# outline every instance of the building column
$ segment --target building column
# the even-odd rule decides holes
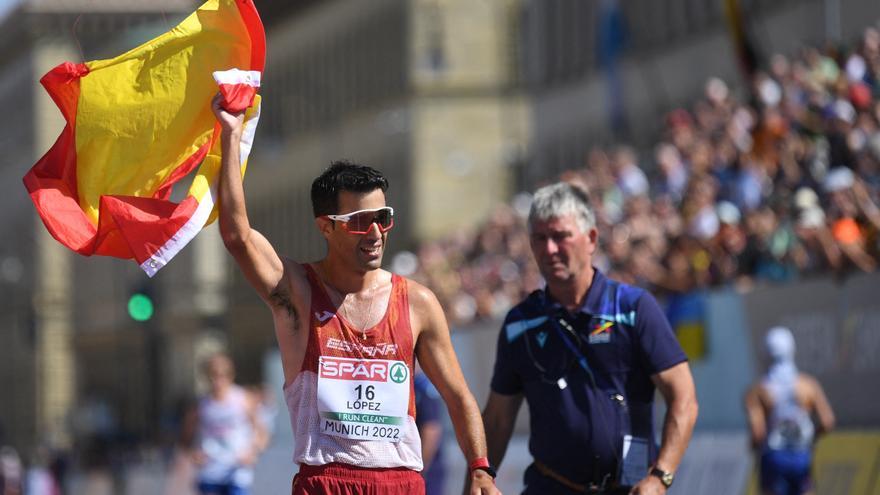
[[[511,194],[513,173],[511,168],[528,138],[528,113],[523,99],[512,93],[517,79],[514,20],[518,14],[519,1],[477,2],[470,0],[413,0],[411,9],[410,30],[412,41],[410,56],[410,78],[413,90],[412,134],[413,180],[411,187],[414,209],[414,235],[420,239],[436,239],[481,223]]]
[[[74,330],[72,252],[52,238],[39,218],[35,216],[34,226],[36,230],[35,241],[34,299],[36,346],[35,368],[36,384],[36,426],[39,437],[36,441],[48,441],[52,447],[69,447],[72,441],[68,418],[76,402],[76,363],[73,345]],[[35,157],[39,156],[51,147],[64,126],[64,119],[57,107],[45,91],[36,91],[34,102],[35,126],[34,133]],[[40,77],[63,60],[79,60],[70,46],[62,42],[48,40],[37,42],[33,52],[35,73]]]

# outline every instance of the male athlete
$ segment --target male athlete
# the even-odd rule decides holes
[[[279,256],[265,237],[249,226],[240,171],[240,144],[243,116],[222,110],[219,95],[211,104],[221,127],[220,229],[223,241],[244,274],[272,312],[285,378],[284,390],[294,432],[295,460],[301,467],[293,482],[293,494],[372,494],[407,495],[424,493],[420,439],[416,425],[412,376],[417,360],[445,401],[462,450],[470,466],[471,494],[498,494],[486,456],[485,436],[478,406],[466,384],[452,346],[443,311],[431,290],[380,268],[394,212],[385,202],[386,179],[376,169],[344,162],[335,163],[313,182],[311,193],[316,226],[327,241],[327,256],[318,262],[300,264]]]
[[[257,403],[244,389],[234,383],[234,366],[230,356],[218,352],[205,361],[203,370],[210,384],[210,392],[199,400],[197,407],[186,414],[183,434],[187,444],[194,443],[193,458],[197,466],[197,488],[200,495],[248,495],[253,479],[253,466],[267,442],[266,431],[257,418]]]
[[[747,393],[744,400],[749,422],[752,444],[760,461],[760,480],[762,495],[804,495],[814,493],[811,475],[813,449],[818,436],[833,429],[835,420],[833,411],[820,384],[814,377],[798,371],[794,361],[795,342],[791,331],[784,327],[774,327],[769,330],[766,337],[767,352],[771,360],[767,373]],[[814,426],[813,415],[818,419],[818,424]]]

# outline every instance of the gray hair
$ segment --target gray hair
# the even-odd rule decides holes
[[[543,221],[573,214],[582,232],[586,232],[595,227],[595,217],[590,207],[588,193],[579,187],[566,182],[560,182],[539,188],[534,194],[528,218],[529,229],[535,220]]]

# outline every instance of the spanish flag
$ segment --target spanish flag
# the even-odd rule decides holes
[[[40,216],[52,236],[67,247],[83,255],[103,255],[135,260],[150,277],[171,260],[203,227],[213,221],[220,156],[219,127],[209,105],[219,86],[227,110],[247,109],[241,156],[243,174],[259,116],[260,100],[256,92],[265,63],[265,34],[253,0],[209,0],[172,30],[116,58],[76,64],[65,62],[49,72],[40,80],[66,119],[66,126],[52,148],[27,173],[23,180]],[[170,200],[173,185],[195,171],[185,198],[178,203]]]

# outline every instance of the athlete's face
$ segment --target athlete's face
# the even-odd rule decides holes
[[[387,238],[387,232],[382,233],[377,224],[373,223],[365,234],[352,234],[339,222],[319,217],[318,222],[319,228],[327,240],[330,255],[341,259],[350,264],[352,269],[364,272],[380,268]],[[347,191],[340,192],[338,199],[339,203],[338,214],[345,214],[362,210],[375,209],[386,207],[385,194],[380,188],[367,193],[359,193]]]
[[[596,248],[597,238],[597,232],[595,228],[584,232],[578,224],[574,214],[557,217],[553,217],[547,220],[533,220],[530,225],[530,245],[539,269],[547,282],[551,286],[562,283],[572,283],[578,275],[589,271],[593,254]]]

